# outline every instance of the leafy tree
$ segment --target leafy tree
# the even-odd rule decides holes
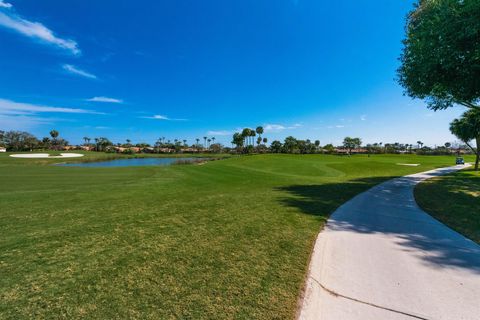
[[[323,149],[328,153],[333,153],[335,151],[335,147],[331,144],[328,144],[324,146]]]
[[[351,154],[351,151],[356,148],[360,147],[361,143],[361,139],[359,138],[344,137],[343,144],[344,148],[346,148],[348,152],[348,154]]]
[[[263,139],[259,136],[257,139],[257,146],[261,144],[262,140]]]
[[[283,148],[284,152],[289,153],[297,153],[299,152],[298,145],[298,140],[292,136],[287,136],[284,141]]]
[[[436,110],[445,109],[455,104],[459,104],[469,108],[479,108],[480,90],[480,0],[419,0],[414,9],[407,17],[406,38],[403,42],[404,46],[400,59],[401,65],[398,71],[399,82],[405,89],[405,93],[413,98],[425,99],[430,109]]]
[[[265,144],[269,141],[268,140],[265,136],[262,141],[263,141],[264,145]]]
[[[244,143],[245,141],[243,136],[242,133],[235,133],[233,136],[232,140],[232,144],[236,146],[239,151],[244,145]]]
[[[219,143],[213,143],[210,147],[210,148],[213,154],[214,153],[221,153],[221,152],[223,148],[223,146]]]
[[[31,134],[27,132],[21,131],[9,131],[3,133],[3,137],[2,139],[3,143],[7,149],[7,150],[12,151],[23,151],[32,150],[36,146],[37,146],[39,142],[36,137]]]
[[[455,119],[450,125],[450,130],[454,135],[468,146],[476,155],[475,170],[478,170],[479,166],[480,152],[480,111],[475,109],[471,109],[463,114],[460,119]],[[476,149],[470,143],[471,139],[476,141]]]
[[[281,142],[277,140],[274,140],[271,144],[270,149],[272,153],[280,153],[282,150],[283,146]],[[265,137],[264,139],[266,139]]]

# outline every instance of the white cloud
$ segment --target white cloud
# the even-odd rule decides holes
[[[208,130],[207,135],[212,136],[226,136],[233,135],[234,133],[234,131],[221,130],[219,131],[209,131]]]
[[[0,1],[0,8],[10,8],[13,6],[9,3],[7,3],[1,0]]]
[[[276,124],[266,124],[264,127],[264,131],[267,132],[278,132],[286,129],[286,127],[282,125]]]
[[[290,130],[299,128],[303,126],[302,124],[297,123],[290,126],[286,126],[278,124],[268,124],[264,125],[264,131],[267,132],[279,132],[285,130]]]
[[[21,115],[16,116],[6,115],[0,113],[0,127],[3,130],[28,130],[39,125],[52,124],[52,119],[48,119],[44,118],[36,117]]]
[[[123,103],[123,100],[119,99],[102,96],[97,96],[99,97],[95,97],[88,99],[87,100],[87,101],[94,102],[100,102],[111,103],[115,103],[119,104]]]
[[[139,118],[150,119],[158,120],[173,121],[187,121],[187,119],[178,119],[170,118],[166,116],[162,115],[152,115],[154,116],[149,116],[141,117]]]
[[[16,14],[13,10],[0,11],[0,26],[13,30],[23,35],[57,47],[69,51],[74,55],[80,55],[81,51],[78,46],[77,42],[73,40],[61,38],[55,35],[54,32],[39,22],[33,22],[25,19]],[[11,9],[12,5],[1,0],[0,1],[0,8]]]
[[[361,115],[360,118],[361,121],[366,121],[367,119],[367,115]]]
[[[287,129],[295,129],[299,128],[303,126],[303,125],[298,123],[296,124],[295,124],[291,126],[287,127]]]
[[[346,126],[342,125],[337,125],[334,127],[339,128],[343,128]]]
[[[95,75],[80,69],[72,65],[68,64],[65,64],[61,67],[63,67],[63,69],[70,73],[81,76],[86,78],[93,79],[97,79],[97,75],[96,77]]]
[[[74,108],[56,107],[30,104],[26,103],[20,103],[5,99],[0,99],[0,114],[6,115],[7,114],[21,115],[37,113],[66,113],[89,114],[103,114],[98,112],[90,110]]]

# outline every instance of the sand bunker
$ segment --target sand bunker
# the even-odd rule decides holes
[[[10,155],[10,157],[19,158],[36,158],[34,159],[41,158],[72,158],[81,157],[85,156],[83,154],[73,153],[62,153],[61,152],[59,156],[51,156],[47,153],[34,153],[30,154],[14,154]]]
[[[414,166],[412,167],[420,166],[420,164],[415,164],[401,163],[397,163],[397,165],[408,166]]]

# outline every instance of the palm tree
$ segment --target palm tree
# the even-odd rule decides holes
[[[244,142],[245,147],[248,143],[248,139],[250,135],[250,129],[248,128],[244,128],[242,131],[241,136],[243,137],[244,141]]]
[[[417,141],[418,148],[421,149],[423,145],[423,142],[419,141]]]
[[[210,138],[212,139],[214,145],[215,141],[215,137]]]
[[[260,137],[261,139],[261,136],[264,132],[264,128],[262,126],[258,126],[255,131],[256,131],[256,132]]]
[[[200,139],[198,138],[196,138],[196,146],[198,150],[199,144]]]
[[[130,147],[131,140],[130,139],[126,139],[127,148],[128,147]]]
[[[256,131],[251,129],[250,130],[251,144],[254,145],[254,138],[256,135]]]
[[[83,137],[83,139],[85,143],[83,144],[88,145],[90,141],[90,138],[88,137]]]
[[[98,148],[99,138],[94,138],[95,144],[95,150],[98,151]]]
[[[51,130],[50,133],[51,138],[52,136],[52,145],[55,146],[57,145],[57,139],[59,135],[59,132],[55,130]]]
[[[184,138],[183,143],[185,147],[186,145],[187,140],[185,140]]]
[[[204,148],[206,148],[207,144],[207,137],[205,136],[203,137],[204,141]]]
[[[207,142],[208,142],[207,147],[209,150],[210,146],[211,139],[208,139]]]
[[[263,142],[265,145],[268,141],[268,140],[265,136],[265,138],[263,138]]]

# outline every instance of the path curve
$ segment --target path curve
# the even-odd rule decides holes
[[[390,180],[356,196],[335,211],[316,241],[306,282],[305,296],[299,314],[299,319],[331,320],[420,319],[479,319],[480,311],[480,246],[437,221],[419,208],[414,199],[413,192],[414,186],[423,180],[458,170],[465,166],[457,166],[434,170]]]

